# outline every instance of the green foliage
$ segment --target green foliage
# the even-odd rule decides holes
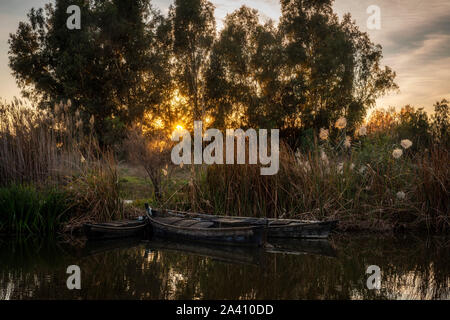
[[[59,228],[61,223],[67,218],[65,214],[68,209],[68,203],[65,193],[55,189],[51,189],[44,191],[40,191],[31,186],[17,185],[11,185],[9,186],[0,188],[0,233],[13,234],[22,234],[51,235]]]
[[[96,119],[96,129],[101,138],[110,128],[106,119],[114,116],[124,123],[129,124],[161,101],[164,89],[169,83],[167,68],[168,59],[159,27],[164,28],[164,18],[157,12],[151,9],[149,0],[113,1],[77,1],[58,0],[54,6],[50,4],[39,10],[32,9],[28,16],[28,22],[21,22],[16,33],[11,35],[9,42],[10,48],[10,66],[25,96],[35,99],[42,107],[51,108],[56,101],[72,99],[72,111],[81,109],[87,120],[93,114]],[[80,30],[68,30],[65,23],[68,17],[66,10],[69,5],[78,5],[81,9],[82,25]]]
[[[351,129],[360,122],[377,97],[396,87],[394,83],[395,74],[390,68],[381,69],[382,50],[357,28],[348,14],[340,22],[332,7],[332,1],[282,0],[281,4],[282,14],[278,26],[271,21],[261,24],[257,10],[245,6],[226,16],[224,28],[217,38],[213,5],[207,0],[175,0],[167,19],[151,8],[149,0],[113,1],[78,1],[58,0],[55,5],[47,5],[45,9],[31,10],[27,22],[20,23],[18,31],[10,37],[10,65],[24,94],[39,101],[42,107],[51,108],[55,101],[70,98],[73,102],[73,110],[80,108],[86,120],[94,114],[96,131],[106,145],[124,138],[123,129],[135,121],[161,121],[170,128],[180,120],[188,128],[193,119],[203,119],[208,115],[212,116],[215,126],[221,128],[227,126],[277,128],[288,131],[297,140],[301,130],[328,126],[340,116],[346,114]],[[68,30],[65,26],[67,16],[66,9],[69,4],[80,5],[83,24],[81,30]],[[186,103],[172,103],[175,91],[185,98]]]
[[[120,187],[117,169],[117,164],[112,152],[105,152],[92,159],[88,160],[87,164],[81,168],[78,174],[69,178],[68,184],[63,188],[67,193],[67,197],[71,205],[71,223],[78,224],[88,221],[102,222],[114,220],[119,220],[124,218],[123,203],[120,197]]]
[[[285,130],[295,128],[303,129],[323,127],[327,127],[341,115],[347,115],[350,128],[354,128],[364,117],[367,109],[373,106],[376,98],[388,91],[397,88],[394,82],[395,73],[387,67],[383,70],[380,66],[382,55],[381,47],[371,42],[367,35],[359,30],[347,14],[340,23],[331,6],[333,1],[315,1],[292,0],[281,1],[282,13],[278,27],[270,21],[263,25],[259,21],[258,11],[244,6],[227,16],[224,28],[221,32],[213,48],[207,78],[206,90],[208,99],[208,107],[214,115],[218,125],[224,125],[226,119],[236,117],[235,121],[244,126],[281,128]]]
[[[430,124],[427,113],[421,108],[416,110],[409,106],[405,106],[399,114],[399,119],[397,127],[396,132],[399,137],[403,139],[407,138],[413,141],[414,145],[413,144],[414,150],[418,150],[422,146],[428,146],[430,143]]]
[[[392,108],[388,110],[381,109],[375,110],[369,119],[367,125],[369,131],[373,133],[372,138],[376,137],[381,138],[389,138],[393,141],[408,139],[413,142],[412,150],[417,151],[427,148],[428,149],[437,144],[448,148],[450,135],[448,130],[449,126],[450,112],[448,107],[448,103],[445,99],[435,104],[435,111],[430,117],[422,107],[417,109],[408,105],[403,107],[399,112]]]
[[[443,99],[441,102],[437,102],[434,106],[435,107],[434,111],[435,111],[432,117],[433,121],[432,126],[432,133],[435,140],[440,142],[444,146],[448,148],[450,147],[450,111],[449,104],[447,100]]]

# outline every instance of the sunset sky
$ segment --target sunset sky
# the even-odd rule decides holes
[[[397,73],[397,83],[400,88],[400,93],[394,93],[377,101],[377,107],[385,107],[392,106],[399,107],[409,104],[431,111],[433,103],[443,98],[450,99],[450,0],[335,0],[335,10],[341,18],[344,13],[350,12],[362,31],[367,31],[373,41],[383,46],[384,58],[383,62],[394,69]],[[20,96],[20,92],[8,66],[8,46],[7,42],[9,35],[17,29],[19,21],[26,20],[26,15],[31,7],[41,7],[50,0],[1,0],[0,5],[0,98],[9,100],[14,96]],[[216,8],[215,13],[219,29],[221,28],[224,17],[244,4],[250,7],[258,9],[262,19],[269,19],[278,20],[280,13],[279,0],[212,0]],[[378,5],[381,9],[381,30],[367,30],[366,23],[369,16],[366,11],[370,5]],[[153,0],[153,4],[165,13],[172,0]]]

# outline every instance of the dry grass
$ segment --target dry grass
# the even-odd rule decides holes
[[[71,109],[70,103],[56,105],[52,112],[42,111],[24,105],[20,101],[8,105],[0,104],[0,183],[5,186],[16,184],[31,184],[44,190],[56,187],[65,194],[69,219],[69,224],[73,226],[88,221],[104,221],[122,218],[124,210],[120,196],[116,161],[113,153],[100,147],[97,139],[93,133],[93,117],[83,122],[81,112]]]
[[[371,161],[362,163],[357,150],[347,155],[329,155],[326,160],[318,149],[307,154],[296,154],[283,144],[280,151],[280,172],[273,176],[261,176],[258,165],[232,165],[210,166],[206,175],[198,175],[195,184],[196,197],[184,197],[192,201],[190,207],[209,212],[245,216],[311,219],[340,219],[342,230],[360,230],[383,231],[398,229],[424,228],[429,231],[444,232],[450,228],[448,200],[449,190],[448,151],[436,148],[429,152],[405,156],[401,159],[393,159],[389,152],[383,159],[376,158]],[[398,195],[399,191],[406,193],[403,199]]]
[[[63,176],[69,174],[79,166],[82,161],[82,152],[89,152],[91,138],[83,132],[83,123],[78,112],[72,117],[69,112],[70,103],[57,105],[53,113],[33,108],[25,105],[20,100],[9,104],[0,104],[0,180],[3,185],[14,183],[23,183],[46,184],[59,182]]]
[[[119,181],[116,161],[112,152],[103,152],[101,158],[93,159],[88,160],[89,165],[83,165],[77,174],[70,178],[68,184],[64,187],[68,195],[68,199],[71,204],[71,219],[69,224],[73,226],[88,222],[103,222],[120,219],[124,217],[123,203],[120,197]]]
[[[156,200],[161,201],[163,197],[163,177],[169,175],[170,154],[171,152],[172,143],[164,133],[160,132],[161,133],[143,134],[141,128],[135,127],[129,130],[124,145],[129,161],[133,164],[142,167],[147,174],[153,186],[154,194]]]

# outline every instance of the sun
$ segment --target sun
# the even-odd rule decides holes
[[[184,130],[184,127],[182,125],[178,124],[175,129],[179,131]]]

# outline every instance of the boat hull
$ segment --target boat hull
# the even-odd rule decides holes
[[[175,216],[183,216],[196,217],[212,221],[219,223],[223,226],[235,226],[244,225],[263,226],[266,230],[266,236],[269,238],[286,238],[309,239],[324,239],[328,238],[330,234],[336,227],[338,223],[338,220],[326,221],[309,221],[290,219],[265,219],[261,218],[239,217],[216,216],[212,215],[174,211],[168,211],[168,214],[171,214]]]
[[[152,229],[153,234],[158,237],[173,239],[181,239],[213,244],[221,244],[245,246],[263,246],[266,239],[264,226],[231,227],[223,228],[212,227],[210,228],[192,228],[172,225],[160,221],[157,216],[148,216]]]
[[[142,236],[145,232],[148,225],[148,220],[143,221],[123,222],[108,223],[100,224],[86,224],[83,226],[83,230],[88,239],[93,240],[113,239],[133,237]]]

